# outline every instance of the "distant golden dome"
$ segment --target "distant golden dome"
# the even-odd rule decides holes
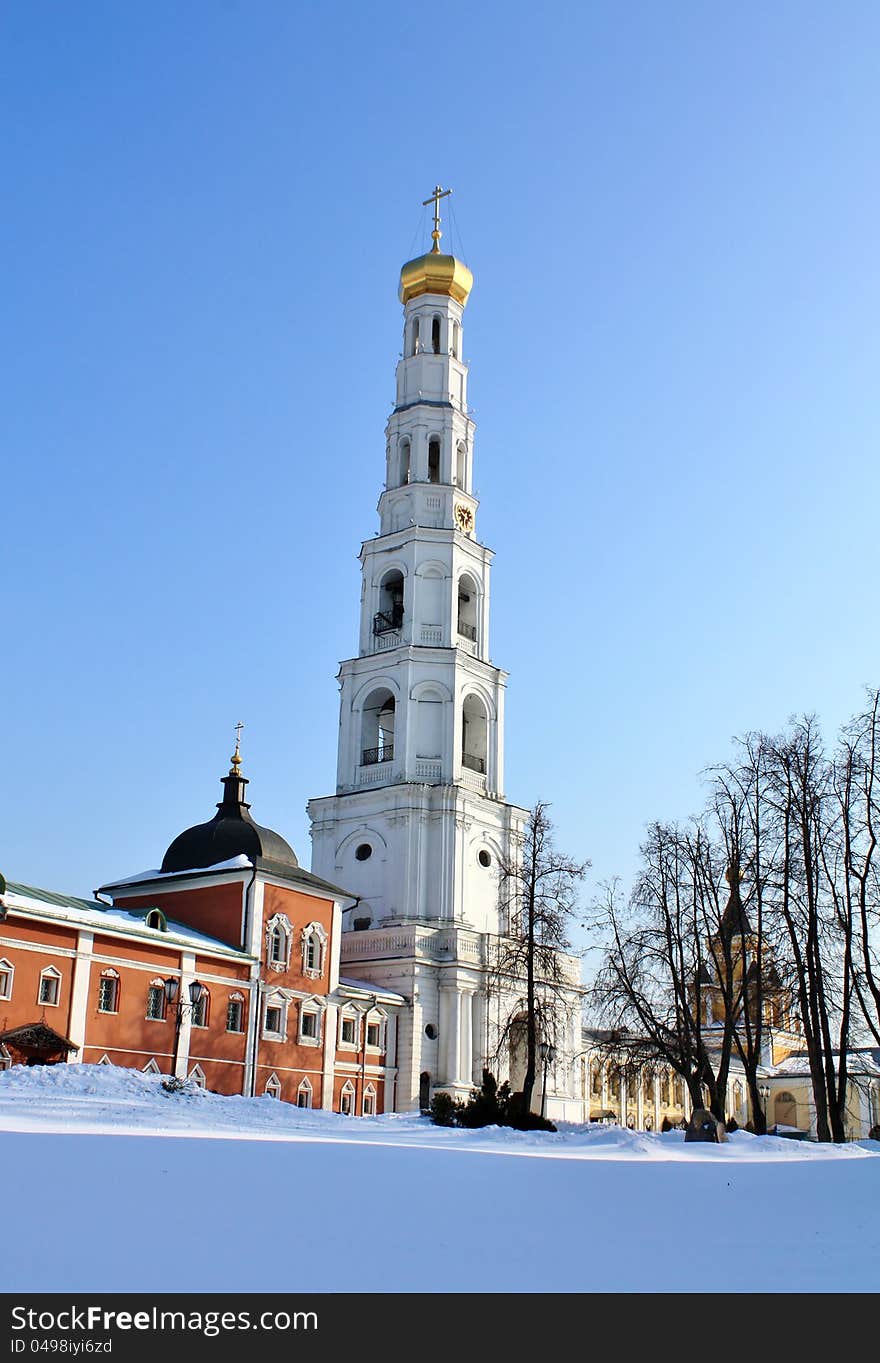
[[[466,265],[453,256],[432,251],[406,263],[401,270],[399,294],[401,303],[405,304],[412,299],[424,294],[449,295],[464,307],[473,284],[473,275]]]

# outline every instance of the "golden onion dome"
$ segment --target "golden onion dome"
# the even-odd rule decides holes
[[[406,263],[401,269],[399,295],[401,303],[405,304],[412,299],[424,294],[448,295],[464,307],[473,284],[473,275],[466,265],[453,256],[442,253],[435,249]]]

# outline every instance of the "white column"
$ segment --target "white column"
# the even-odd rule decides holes
[[[607,1068],[604,1061],[600,1061],[601,1091],[601,1106],[604,1114],[608,1109],[608,1096],[607,1073]]]
[[[464,991],[460,996],[461,1031],[459,1076],[467,1082],[471,1082],[473,1078],[473,1016],[472,1005],[473,993]]]
[[[639,1130],[644,1130],[644,1107],[643,1103],[644,1075],[640,1072],[638,1076],[636,1125]]]
[[[68,1037],[79,1049],[69,1054],[68,1063],[80,1063],[84,1060],[83,1051],[86,1034],[87,1010],[91,960],[94,937],[93,932],[79,931],[77,943],[77,953],[74,963],[73,970]]]
[[[660,1103],[660,1083],[659,1076],[655,1073],[653,1080],[654,1125],[654,1130],[659,1131],[661,1126]]]
[[[188,1070],[191,1030],[191,1012],[189,996],[189,986],[195,978],[195,953],[185,951],[181,956],[181,972],[178,996],[173,1007],[182,1006],[182,1011],[175,1076],[186,1079]]]
[[[456,1084],[460,1079],[461,1019],[458,991],[449,986],[441,988],[441,1021],[445,1010],[447,1021],[444,1044],[445,1064],[445,1083],[449,1085]]]
[[[483,1001],[480,991],[476,990],[471,996],[472,1017],[471,1022],[472,1060],[471,1078],[475,1084],[480,1084],[482,1077],[482,1070],[485,1047],[483,1037]]]
[[[625,1127],[627,1123],[627,1081],[624,1073],[621,1071],[619,1092],[620,1094],[620,1108],[619,1121],[621,1126]]]
[[[335,1004],[328,1004],[324,1011],[322,1020],[323,1062],[321,1107],[332,1112],[334,1089],[336,1045],[337,1039],[337,1019],[338,1009]]]

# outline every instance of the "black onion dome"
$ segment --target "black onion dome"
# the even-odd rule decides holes
[[[293,850],[283,837],[276,832],[258,825],[251,817],[244,797],[247,780],[240,774],[234,761],[232,771],[223,779],[224,795],[213,818],[207,822],[189,828],[176,837],[166,851],[161,868],[163,874],[208,867],[244,854],[251,862],[266,861],[297,869],[299,863]]]

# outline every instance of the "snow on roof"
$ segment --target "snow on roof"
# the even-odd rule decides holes
[[[252,861],[242,853],[232,858],[207,866],[172,872],[163,872],[158,869],[153,869],[110,882],[105,882],[100,888],[106,890],[152,881],[162,881],[179,878],[189,875],[203,875],[223,870],[234,870],[252,867]]]
[[[872,1048],[853,1048],[847,1052],[847,1068],[850,1075],[880,1076],[880,1049]],[[797,1052],[788,1056],[776,1065],[766,1069],[765,1073],[770,1077],[810,1077],[809,1057],[806,1052]],[[836,1062],[839,1058],[839,1052],[831,1052]]]
[[[144,906],[134,911],[106,906],[90,901],[9,881],[3,899],[7,909],[18,909],[41,916],[106,931],[114,931],[141,936],[175,945],[193,946],[210,951],[247,959],[249,954],[169,918],[162,912],[168,929],[150,927],[144,921],[152,906]]]
[[[381,988],[372,983],[355,980],[349,977],[339,976],[339,982],[340,988],[347,992],[358,993],[367,996],[372,996],[382,1001],[401,1005],[405,1003],[404,997],[390,990]]]

